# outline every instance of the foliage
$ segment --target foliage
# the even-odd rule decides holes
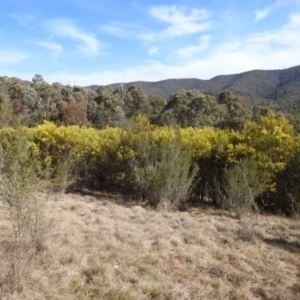
[[[0,128],[6,127],[13,124],[14,117],[13,116],[13,105],[8,96],[4,94],[0,94]]]
[[[39,158],[43,167],[49,170],[51,179],[58,189],[64,189],[77,180],[84,182],[90,181],[112,186],[131,195],[140,195],[147,182],[154,182],[154,178],[146,180],[156,173],[157,186],[170,185],[167,181],[167,169],[171,167],[176,170],[172,156],[178,158],[177,165],[179,171],[184,165],[183,160],[190,161],[187,165],[198,164],[198,171],[194,181],[193,190],[189,199],[197,202],[210,201],[219,206],[223,202],[215,182],[225,184],[225,169],[243,159],[254,159],[262,170],[268,174],[268,189],[261,197],[263,201],[270,203],[271,207],[285,207],[290,211],[296,204],[297,191],[290,186],[295,185],[296,179],[292,179],[297,169],[298,140],[293,134],[293,127],[283,115],[267,110],[257,108],[254,122],[249,120],[244,123],[243,129],[232,130],[201,126],[179,128],[175,126],[159,126],[152,124],[146,116],[138,115],[126,130],[120,127],[107,127],[100,130],[90,127],[74,125],[60,126],[47,121],[35,127],[23,127],[23,133],[28,140],[32,154]],[[180,111],[185,107],[189,110],[196,102],[200,111],[213,99],[195,91],[182,91],[174,95],[174,101],[167,104],[169,110]],[[115,92],[106,87],[101,87],[97,92],[97,102],[92,100],[96,108],[103,107],[100,111],[112,111],[115,104],[122,104],[122,95],[120,91]],[[13,128],[3,128],[0,133],[3,144],[9,146],[14,136]],[[225,93],[221,98],[223,104],[213,104],[218,105],[232,104],[234,108],[236,102],[242,104],[231,94]],[[71,102],[65,105],[83,108],[85,102],[79,96],[79,102]],[[83,91],[75,86],[73,92],[84,96]],[[100,127],[107,122],[101,123],[104,115],[100,114]],[[70,118],[75,118],[77,114],[70,113]],[[52,88],[60,90],[61,86],[56,85]],[[131,92],[138,92],[132,86]],[[107,121],[112,124],[112,116]],[[283,191],[280,195],[279,188]],[[163,100],[155,98],[159,102]],[[137,181],[141,182],[139,187]]]
[[[232,209],[236,212],[238,218],[241,219],[245,211],[253,209],[257,214],[261,211],[256,201],[257,197],[261,195],[268,187],[268,183],[270,179],[270,174],[266,170],[261,168],[257,162],[253,159],[243,159],[245,160],[240,160],[230,167],[226,168],[225,173],[225,187],[224,185],[225,197],[223,198],[224,204],[223,202],[224,207]]]
[[[265,159],[264,168],[271,168],[273,172],[276,172],[284,169],[286,161],[288,161],[294,154],[294,149],[293,145],[294,141],[292,136],[293,128],[289,123],[287,119],[281,115],[270,112],[264,117],[262,117],[260,123],[250,122],[246,122],[242,134],[244,138],[244,142],[249,146],[255,149],[259,156],[264,157]]]
[[[42,123],[46,120],[54,122],[58,125],[78,125],[83,124],[103,129],[107,126],[116,127],[131,128],[134,118],[141,113],[147,116],[154,124],[186,127],[190,126],[197,127],[211,126],[224,129],[229,128],[241,131],[244,123],[249,120],[259,123],[261,116],[265,116],[267,108],[263,106],[257,106],[253,108],[243,100],[249,99],[240,97],[248,93],[239,94],[239,89],[232,89],[223,91],[223,87],[218,87],[218,92],[213,89],[209,90],[205,84],[201,90],[205,93],[198,91],[197,80],[177,80],[180,88],[180,83],[190,82],[186,90],[175,91],[168,101],[160,95],[160,89],[148,95],[142,88],[148,85],[142,82],[138,85],[127,85],[127,91],[123,86],[117,86],[115,90],[108,86],[101,86],[95,91],[76,86],[64,85],[56,82],[51,85],[44,80],[42,75],[38,74],[33,77],[31,85],[16,78],[0,77],[0,101],[4,98],[2,115],[0,111],[0,119],[8,112],[5,124],[14,125],[17,118],[22,125],[33,127]],[[283,111],[289,112],[289,118],[298,130],[297,113],[298,109],[296,103]],[[159,85],[164,86],[173,81],[167,81]],[[268,103],[269,107],[279,108]],[[221,77],[216,82],[222,82]]]
[[[170,100],[159,117],[157,119],[156,123],[163,125],[178,125],[182,127],[193,126],[193,127],[214,126],[222,119],[225,112],[222,107],[217,104],[215,98],[211,96],[202,94],[199,90],[180,90],[171,97]]]
[[[155,134],[159,133],[155,130],[151,133],[140,133],[137,139],[137,154],[130,162],[131,171],[133,175],[134,188],[141,193],[143,197],[149,201],[153,205],[157,207],[171,204],[181,208],[185,207],[186,202],[189,198],[193,182],[197,169],[195,165],[192,161],[192,154],[189,148],[182,150],[182,142],[178,132],[172,132],[171,139],[163,139]]]
[[[40,166],[37,158],[30,149],[28,141],[20,131],[6,129],[4,138],[1,139],[0,152],[0,159],[1,163],[0,170],[0,190],[1,200],[4,204],[9,214],[12,231],[11,239],[6,243],[9,248],[7,255],[7,264],[5,269],[1,271],[0,286],[0,290],[4,287],[1,293],[13,292],[28,273],[33,262],[34,256],[37,252],[43,250],[48,225],[45,221],[45,217],[43,213],[43,204],[32,194],[39,181]],[[1,284],[4,280],[4,285]]]
[[[87,116],[86,107],[82,104],[75,102],[71,102],[73,103],[66,104],[63,106],[62,111],[62,119],[65,125],[79,125],[88,124],[87,120]]]
[[[124,102],[123,97],[119,93],[115,92],[108,86],[100,86],[96,92],[97,94],[93,102],[89,101],[89,110],[88,112],[90,121],[96,124],[96,127],[100,128],[104,128],[107,126],[115,126],[121,127],[124,125],[125,119]]]
[[[300,137],[298,136],[294,139],[293,148],[293,156],[290,156],[286,161],[285,168],[276,174],[276,190],[269,195],[270,201],[273,205],[271,208],[274,213],[280,211],[290,215],[300,215],[300,189],[299,185],[300,163]]]
[[[129,87],[124,100],[125,101],[126,109],[126,113],[129,118],[131,117],[138,116],[136,115],[143,113],[141,114],[149,115],[151,112],[152,107],[151,106],[148,99],[147,95],[145,93],[140,87],[134,85]]]
[[[218,126],[224,129],[229,128],[229,129],[242,130],[245,121],[252,119],[252,110],[251,106],[246,104],[240,97],[238,97],[228,90],[226,90],[219,94],[218,103],[223,106],[226,112],[225,116]]]

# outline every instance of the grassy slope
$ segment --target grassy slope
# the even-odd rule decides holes
[[[193,209],[189,212],[170,212],[149,210],[135,204],[126,206],[108,199],[106,195],[100,195],[96,197],[71,194],[49,194],[41,191],[37,196],[45,199],[47,217],[53,221],[45,250],[37,255],[30,274],[22,283],[23,288],[7,299],[160,299],[300,299],[300,221],[276,216],[261,216],[255,238],[251,241],[244,241],[239,238],[242,224],[230,214],[211,209]],[[0,205],[0,213],[1,243],[9,239],[8,232],[9,222],[3,206]],[[5,258],[3,246],[0,257]],[[245,222],[250,220],[252,216],[247,216]]]

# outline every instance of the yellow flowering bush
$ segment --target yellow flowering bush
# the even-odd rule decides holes
[[[260,123],[249,121],[244,124],[244,129],[240,132],[218,129],[210,127],[196,128],[189,127],[183,128],[167,126],[159,127],[151,124],[145,116],[138,116],[132,130],[108,127],[100,130],[83,126],[58,126],[50,122],[46,122],[33,128],[23,127],[17,129],[9,128],[0,129],[0,146],[7,151],[14,153],[20,134],[27,140],[27,144],[31,157],[39,158],[44,168],[50,169],[53,179],[59,172],[59,165],[73,176],[88,180],[93,179],[114,185],[123,189],[134,189],[143,176],[150,177],[154,185],[162,187],[163,183],[167,184],[164,178],[163,163],[168,166],[168,161],[175,161],[174,154],[184,157],[190,151],[192,160],[198,164],[199,170],[195,180],[196,185],[194,196],[199,199],[214,198],[213,192],[215,180],[222,182],[225,168],[233,166],[242,159],[255,159],[258,167],[269,172],[272,181],[269,185],[269,191],[275,192],[275,183],[287,190],[284,180],[280,178],[287,168],[294,171],[299,161],[297,157],[299,153],[300,137],[293,137],[293,128],[284,117],[271,112],[261,119]]]

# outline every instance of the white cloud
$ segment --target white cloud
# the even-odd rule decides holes
[[[289,22],[279,30],[263,32],[246,36],[248,37],[228,41],[218,45],[214,45],[206,56],[196,59],[195,58],[178,61],[174,64],[166,64],[156,60],[152,60],[140,65],[116,70],[111,70],[86,74],[73,74],[66,72],[62,72],[49,75],[45,74],[44,78],[49,82],[58,81],[63,83],[76,82],[76,84],[84,86],[94,84],[99,84],[103,85],[118,82],[127,82],[140,80],[151,81],[156,81],[171,78],[192,78],[209,79],[217,75],[226,74],[233,74],[255,69],[280,69],[295,66],[300,64],[300,40],[296,38],[300,33],[300,14],[291,16]]]
[[[0,49],[0,64],[15,64],[20,62],[24,60],[28,57],[26,54],[12,50],[5,50],[1,51]]]
[[[102,29],[108,33],[114,36],[121,38],[132,39],[136,39],[136,31],[139,29],[137,25],[133,24],[124,23],[118,22],[113,22],[113,23],[102,26]]]
[[[73,24],[70,20],[61,19],[58,19],[47,22],[48,28],[53,34],[58,36],[70,38],[80,43],[77,46],[78,50],[84,54],[90,56],[99,54],[100,45],[98,41],[93,34],[84,32],[79,28]]]
[[[174,5],[175,6],[160,6],[152,7],[150,10],[150,14],[151,16],[171,24],[189,23],[193,23],[198,21],[201,20],[207,19],[207,12],[206,10],[194,9],[190,10],[189,14],[186,8],[180,8]]]
[[[263,19],[269,16],[272,11],[281,7],[290,4],[288,3],[295,1],[293,0],[279,0],[277,1],[271,5],[255,12],[255,21],[258,21]],[[299,2],[299,0],[294,0],[297,2]]]
[[[208,21],[209,14],[206,10],[194,9],[190,9],[174,6],[157,6],[150,8],[149,15],[153,18],[162,22],[165,28],[159,31],[153,31],[142,28],[136,24],[131,24],[119,22],[114,22],[102,26],[102,29],[112,35],[120,38],[133,39],[139,38],[145,40],[152,41],[156,39],[161,39],[177,37],[202,32],[210,28],[210,24]]]
[[[159,48],[154,46],[151,46],[148,50],[148,54],[152,56],[152,55],[156,55],[159,54]]]
[[[37,45],[44,47],[48,49],[56,56],[60,55],[62,53],[63,49],[62,45],[56,43],[50,42],[42,41],[40,42],[36,42]]]
[[[124,38],[128,36],[128,30],[124,28],[124,26],[120,24],[107,24],[102,27],[103,30],[114,36]]]
[[[300,36],[300,14],[296,14],[291,16],[290,15],[290,20],[288,24],[276,31],[271,31],[260,33],[254,34],[246,39],[247,44],[258,45],[262,46],[263,45],[270,48],[276,46],[285,46],[288,52],[288,47],[292,48],[296,47],[300,47],[300,40],[295,37]]]
[[[178,49],[177,51],[177,55],[180,57],[185,59],[190,57],[196,54],[209,47],[209,42],[211,38],[210,35],[205,35],[203,36],[202,36],[200,44],[186,47]]]
[[[194,9],[189,10],[185,8],[180,8],[174,5],[175,6],[160,6],[152,7],[149,12],[150,16],[157,19],[169,24],[167,28],[162,31],[158,33],[154,33],[150,32],[142,35],[144,39],[152,40],[157,37],[168,37],[170,38],[180,36],[188,35],[198,33],[207,30],[210,26],[209,22],[207,21],[208,17],[208,13],[206,10]]]
[[[270,9],[269,8],[265,8],[265,9],[257,11],[256,13],[255,11],[255,21],[258,21],[265,18],[269,15],[270,11]]]
[[[11,17],[18,21],[21,26],[26,27],[30,27],[29,25],[33,20],[34,22],[35,17],[33,15],[27,14],[20,15],[13,13],[9,15],[11,16]]]

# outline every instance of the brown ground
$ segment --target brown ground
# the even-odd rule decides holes
[[[246,241],[242,238],[247,234],[247,224],[253,220],[253,215],[246,216],[243,224],[231,214],[210,208],[194,208],[187,212],[154,211],[132,203],[125,205],[116,199],[108,199],[109,195],[85,196],[74,194],[54,194],[43,191],[37,194],[38,198],[44,200],[46,216],[50,222],[45,249],[36,254],[32,261],[30,272],[24,276],[16,289],[9,294],[2,294],[2,299],[61,299],[65,300],[72,299],[178,299],[182,300],[195,299],[283,299],[292,300],[300,299],[300,220],[268,215],[260,216],[255,237],[250,241]],[[0,244],[2,273],[7,258],[5,244],[10,237],[10,225],[8,215],[4,206],[0,203]]]

